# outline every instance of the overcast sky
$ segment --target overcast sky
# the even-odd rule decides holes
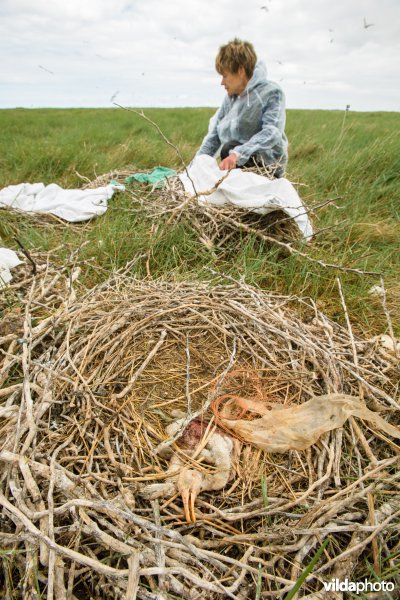
[[[220,45],[237,36],[254,44],[258,57],[266,63],[270,79],[279,82],[286,94],[288,108],[305,108],[344,109],[348,103],[352,110],[400,110],[400,0],[220,0],[82,0],[0,0],[0,107],[111,107],[113,101],[130,106],[218,106],[225,92],[214,69],[214,59]]]

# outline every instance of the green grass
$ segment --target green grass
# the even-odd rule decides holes
[[[328,262],[357,268],[384,272],[388,304],[395,329],[399,335],[400,286],[398,282],[400,222],[400,140],[396,134],[400,124],[400,113],[345,113],[341,111],[309,111],[291,110],[287,116],[287,132],[290,143],[289,178],[298,185],[299,193],[308,205],[317,205],[332,197],[337,200],[318,210],[314,228],[322,231],[311,245],[301,248],[312,257]],[[85,285],[92,285],[106,278],[110,271],[141,255],[133,268],[139,276],[145,276],[147,257],[152,276],[169,275],[178,278],[210,278],[209,267],[277,292],[313,297],[320,308],[333,318],[344,322],[336,281],[338,272],[295,257],[284,257],[274,248],[269,248],[254,239],[243,238],[224,253],[210,253],[188,223],[160,229],[155,237],[150,234],[152,222],[139,211],[133,212],[125,210],[133,207],[130,194],[119,194],[114,197],[106,214],[89,224],[39,227],[29,218],[0,212],[0,233],[3,245],[17,249],[13,236],[17,235],[26,248],[52,251],[62,261],[78,246],[86,242],[79,257],[86,261],[81,278]],[[55,182],[64,187],[81,187],[82,180],[77,173],[90,179],[112,170],[144,170],[159,165],[180,168],[180,160],[173,148],[167,145],[152,125],[134,113],[117,109],[80,109],[0,110],[0,187],[25,181],[50,183]],[[214,109],[189,108],[185,109],[146,109],[145,114],[158,124],[166,136],[178,147],[185,161],[189,162],[200,144]],[[368,291],[379,279],[347,273],[340,276],[354,330],[370,335],[387,331],[387,324],[380,300],[369,297]],[[142,193],[146,189],[137,184],[135,191]]]
[[[26,181],[40,180],[46,183],[56,182],[60,185],[67,186],[82,185],[82,180],[76,175],[76,171],[91,179],[102,173],[128,165],[143,169],[166,163],[179,167],[180,163],[174,151],[168,147],[150,124],[134,113],[117,109],[76,109],[0,110],[1,139],[0,144],[0,186]],[[148,109],[145,113],[160,125],[164,132],[178,144],[185,159],[189,161],[210,113],[209,109]]]
[[[285,596],[285,600],[292,600],[296,595],[308,575],[312,572],[314,567],[317,563],[325,549],[329,543],[329,538],[326,538],[322,544],[318,549],[312,559],[307,566],[302,572],[298,578],[295,584],[289,593]]]

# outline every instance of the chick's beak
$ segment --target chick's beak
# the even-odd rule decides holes
[[[189,487],[181,491],[181,495],[183,503],[185,518],[188,523],[196,523],[195,507],[194,507],[197,496],[197,492]]]
[[[181,495],[183,503],[185,519],[189,523],[196,523],[195,506],[195,501],[202,488],[202,476],[200,472],[194,469],[183,469],[178,479],[177,488]]]

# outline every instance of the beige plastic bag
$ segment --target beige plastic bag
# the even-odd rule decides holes
[[[350,416],[357,417],[368,422],[375,428],[380,430],[393,437],[400,438],[400,429],[389,424],[377,413],[369,410],[360,398],[342,394],[330,394],[312,398],[303,404],[289,407],[269,410],[258,403],[245,401],[249,409],[264,415],[256,420],[230,420],[220,415],[221,423],[235,433],[244,441],[254,445],[268,452],[285,452],[289,450],[304,450],[316,442],[323,433],[341,427]]]

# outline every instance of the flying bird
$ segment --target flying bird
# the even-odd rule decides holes
[[[363,20],[364,24],[365,25],[363,25],[366,30],[368,28],[375,25],[372,23],[367,23],[365,18],[365,16]]]
[[[165,483],[157,484],[151,484],[145,487],[142,493],[146,498],[153,499],[160,497],[171,497],[177,492],[181,495],[185,518],[188,523],[196,523],[195,502],[198,494],[204,491],[214,491],[222,489],[230,479],[232,472],[232,460],[234,452],[238,452],[238,442],[216,426],[210,426],[210,422],[201,418],[196,418],[191,420],[176,443],[179,449],[188,456],[194,458],[205,467],[210,466],[214,468],[210,471],[200,466],[196,468],[193,461],[191,467],[186,466],[183,453],[173,452],[168,447],[163,457],[171,457],[166,475],[170,475]],[[165,429],[169,436],[173,436],[180,429],[186,418],[179,418]]]
[[[265,6],[261,6],[260,9],[261,10],[266,10],[264,11],[269,12],[269,8],[268,7],[264,5]]]
[[[46,72],[50,74],[54,74],[54,72],[46,68],[41,65],[38,65],[38,69],[39,68]]]
[[[109,101],[112,102],[113,102],[119,93],[119,90],[115,92],[111,97]]]

